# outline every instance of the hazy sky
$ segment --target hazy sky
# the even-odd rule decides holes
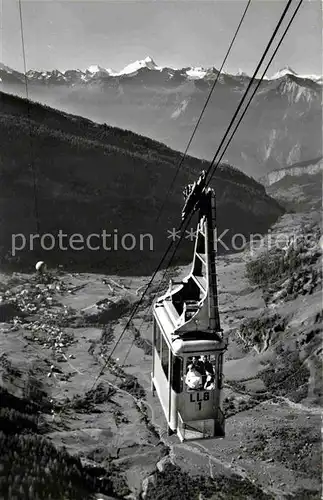
[[[88,0],[22,0],[22,6],[27,69],[51,69],[86,68],[93,63],[119,70],[129,63],[150,55],[158,65],[175,67],[194,66],[220,66],[246,4],[246,0],[126,0]],[[272,74],[288,64],[299,73],[312,73],[321,74],[322,42],[322,13],[320,0],[305,0],[268,74]],[[288,0],[253,0],[235,46],[224,69],[234,72],[240,69],[251,74]],[[0,0],[1,18],[0,61],[18,70],[23,70],[18,0]],[[299,2],[294,0],[294,7]]]

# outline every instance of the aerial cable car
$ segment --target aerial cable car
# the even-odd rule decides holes
[[[210,438],[225,435],[225,421],[221,406],[223,356],[227,346],[227,341],[223,336],[223,331],[220,326],[216,277],[216,231],[215,194],[214,190],[205,186],[205,172],[202,173],[198,181],[184,190],[185,204],[182,213],[183,221],[191,211],[199,211],[192,266],[189,274],[179,283],[170,282],[168,291],[155,300],[153,306],[153,354],[151,380],[153,394],[157,393],[167,421],[169,435],[176,433],[181,441],[193,439]]]

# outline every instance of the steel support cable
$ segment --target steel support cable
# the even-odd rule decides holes
[[[250,6],[252,0],[248,0],[248,2],[243,13],[230,44],[215,80],[212,85],[212,86],[202,110],[198,119],[196,123],[192,134],[189,140],[185,150],[178,165],[174,176],[169,187],[162,205],[158,213],[155,223],[158,223],[161,215],[163,211],[172,189],[177,178],[181,167],[187,155],[188,150],[196,133],[198,127],[204,114],[206,108],[209,102],[215,88],[219,79],[221,72],[224,66],[231,51],[233,45],[239,32],[248,10]]]
[[[161,288],[161,286],[165,279],[168,269],[170,266],[175,256],[175,254],[177,250],[177,246],[176,246],[172,254],[164,273],[159,283],[156,295],[160,293],[159,292]],[[128,350],[121,366],[123,368],[129,356],[132,348],[135,342],[135,338],[134,338]],[[145,321],[145,319],[143,319],[138,329],[138,330],[140,334],[143,325]],[[149,307],[149,309],[148,314],[152,309],[153,305],[153,301]],[[186,228],[191,219],[190,217],[185,228],[186,230]],[[183,231],[183,236],[185,233],[185,231]],[[180,242],[182,240],[182,236],[181,238]]]
[[[279,30],[284,19],[291,5],[293,0],[288,0],[288,1],[273,33],[258,64],[253,74],[245,92],[227,128],[227,130],[222,139],[211,162],[206,173],[206,178],[207,178],[224,143],[231,128],[234,123],[236,118],[240,111],[244,102],[247,97],[248,93],[254,82],[261,66],[269,51],[276,35]],[[260,81],[261,82],[263,77],[262,77]]]
[[[219,79],[222,70],[225,64],[233,46],[249,8],[252,0],[248,0],[247,4],[235,32],[225,56],[215,79],[199,117],[196,123],[192,134],[189,140],[185,150],[177,168],[168,190],[162,206],[157,216],[156,223],[158,222],[168,199],[171,191],[178,176],[181,167],[187,155],[188,150],[196,133],[198,127],[201,121],[207,106],[209,102]],[[161,284],[164,280],[170,263],[166,269],[165,273],[160,282]],[[130,353],[131,347],[126,356],[125,361]],[[149,282],[148,288],[149,288],[152,282]],[[170,261],[171,263],[174,253]],[[142,323],[139,329],[141,329]],[[146,293],[147,289],[144,293]],[[125,360],[123,364],[124,366]]]
[[[206,185],[207,186],[209,185],[213,177],[214,173],[232,140],[244,116],[245,115],[252,100],[262,82],[265,75],[282,42],[286,35],[288,30],[294,19],[303,1],[304,0],[300,0],[297,7],[294,12],[288,24],[279,41],[277,46],[272,55],[268,63],[251,96],[228,141],[224,150],[219,159],[217,163],[214,167],[210,178]],[[160,291],[161,285],[165,278],[167,271],[171,264],[173,260],[176,253],[177,249],[183,238],[185,232],[183,232],[177,244],[169,261],[168,265],[164,274],[160,282],[159,287],[156,294]],[[194,212],[189,215],[189,221],[192,219]],[[139,327],[139,331],[140,331],[144,322],[144,319]],[[130,353],[128,352],[125,359],[127,359]],[[150,309],[151,311],[152,306],[151,304]],[[214,161],[214,158],[211,165]]]
[[[292,2],[292,0],[288,0],[288,1],[275,29],[257,66],[245,92],[231,121],[221,142],[217,149],[212,161],[210,164],[206,173],[206,179],[209,174],[214,164],[216,158],[223,145],[238,114],[257,75],[262,64],[280,27],[283,21]],[[173,243],[171,243],[164,255],[162,260],[157,269],[159,270],[167,255]],[[149,283],[148,287],[143,293],[143,297],[152,282],[154,278],[157,273],[155,272],[152,279]],[[183,232],[175,248],[177,249],[183,237],[184,233]],[[181,231],[185,220],[181,222],[177,232]],[[214,169],[210,180],[205,184],[207,185],[209,184],[214,174],[215,169]],[[192,212],[189,221],[190,221],[192,217],[194,212]],[[287,30],[286,30],[282,38],[285,36]],[[281,44],[282,40],[281,38],[279,45]],[[248,105],[250,104],[251,100],[250,98]],[[261,79],[259,84],[261,83],[262,79]],[[289,28],[291,21],[288,26]],[[292,19],[296,16],[294,15]],[[238,128],[236,126],[235,130]],[[186,215],[189,217],[189,214]]]
[[[247,104],[247,105],[234,130],[230,137],[225,149],[213,170],[211,177],[208,183],[209,184],[213,176],[218,165],[226,151],[227,147],[228,147],[248,108],[250,103],[258,89],[268,69],[280,46],[284,38],[298,11],[302,4],[303,0],[300,1],[283,34],[265,69]],[[164,279],[168,268],[171,264],[177,250],[177,246],[176,246],[168,264],[168,266],[160,283],[157,294],[159,290]],[[124,366],[126,361],[129,356],[135,341],[133,341],[127,353],[123,362],[122,366]],[[143,324],[146,320],[143,320],[139,328],[140,333]],[[183,235],[178,243],[178,246],[182,239]],[[189,220],[191,220],[193,213],[192,213]],[[152,306],[151,304],[149,311],[151,310]]]
[[[177,250],[177,246],[176,246],[171,256],[166,268],[160,281],[158,287],[156,294],[156,296],[159,292],[161,288],[161,286],[164,281],[169,268],[175,256],[175,254]],[[121,367],[123,367],[130,354],[132,348],[135,342],[135,338],[133,340],[128,351],[127,352],[122,364]],[[182,235],[183,234],[184,236],[187,226],[191,219],[190,217],[185,225]],[[138,329],[139,333],[141,331],[143,323],[145,322],[145,319],[143,319]],[[149,312],[151,311],[153,304],[152,302],[149,308]],[[148,285],[148,289],[149,287],[151,285]],[[132,321],[132,318],[129,320]],[[181,237],[180,242],[182,238],[183,237]],[[193,217],[193,212],[192,215]]]
[[[252,0],[248,0],[247,4],[240,20],[240,21],[229,46],[217,75],[213,83],[207,98],[197,121],[194,128],[185,150],[177,168],[175,174],[167,191],[166,196],[157,216],[156,223],[158,222],[172,190],[178,176],[181,167],[187,155],[187,153],[195,135],[204,114],[220,76],[223,68],[227,60],[240,29],[249,8]]]
[[[216,156],[220,150],[241,107],[252,84],[255,79],[260,67],[266,56],[275,37],[292,2],[292,0],[288,0],[287,4],[280,18],[272,36],[269,41],[260,62],[258,64],[249,84],[234,116],[229,125],[224,137],[221,142],[207,171],[206,178],[214,164]],[[129,326],[132,320],[151,284],[154,280],[174,242],[171,242],[167,248],[158,266],[143,293],[140,299],[133,309],[125,326],[114,346],[105,363],[101,369],[92,386],[92,390],[101,376],[104,370],[120,342],[125,332]],[[194,208],[181,222],[177,232],[181,232],[185,224],[184,231],[192,218],[195,212]],[[185,232],[183,231],[176,245],[171,258],[167,266],[164,276],[165,276],[169,266],[177,251],[178,247],[182,240]],[[291,19],[286,30],[283,34],[279,43],[280,46],[286,33],[300,6],[303,0],[300,0],[298,7]],[[206,183],[206,187],[210,182],[214,174],[215,170],[214,168],[210,180]],[[259,83],[260,84],[264,75],[263,74]],[[250,104],[251,100],[249,100],[248,105]],[[229,138],[232,139],[234,134]],[[274,54],[277,52],[278,48],[277,48]],[[229,142],[226,147],[228,148]],[[247,106],[244,112],[246,112]]]
[[[225,153],[233,138],[236,131],[244,117],[253,98],[262,82],[264,77],[278,50],[282,42],[300,7],[304,0],[300,0],[297,7],[294,12],[280,40],[267,65],[250,98],[245,109],[244,110],[232,133],[226,146],[217,163],[214,167],[212,172],[211,177],[207,184],[208,185],[211,181],[216,169]],[[167,271],[171,264],[175,256],[178,246],[182,240],[184,233],[181,236],[177,246],[175,248],[168,264],[165,272],[161,280],[158,288],[157,293],[159,292],[161,285],[165,278]],[[133,347],[134,341],[133,341],[127,353],[122,366],[124,366],[125,362],[130,354],[131,348]],[[138,330],[140,332],[143,324],[146,320],[143,320]],[[190,216],[189,222],[193,216],[194,212],[192,212]],[[149,309],[151,311],[152,304]]]
[[[104,364],[94,382],[90,390],[92,390],[103,373],[105,368],[110,360],[116,349],[121,341],[133,318],[142,303],[143,299],[154,280],[158,272],[160,271],[161,267],[165,260],[170,250],[173,245],[173,240],[168,246],[159,264],[153,274],[150,280],[146,286],[139,301],[135,305],[125,326]],[[180,232],[184,225],[184,231],[190,221],[190,218],[186,221],[182,221],[179,227]],[[167,271],[169,266],[167,266],[166,271]]]
[[[225,147],[225,148],[216,164],[213,169],[210,179],[207,185],[209,184],[215,172],[215,171],[223,157],[235,134],[247,111],[252,100],[260,86],[266,73],[282,43],[295,17],[303,2],[303,0],[300,0],[291,18],[278,43],[278,44],[264,70],[261,77],[257,83],[248,101],[246,106],[235,127]]]
[[[34,209],[34,215],[36,223],[36,233],[40,236],[40,228],[39,209],[38,204],[37,183],[37,176],[35,171],[34,158],[34,152],[32,136],[32,128],[30,108],[30,104],[28,86],[27,68],[26,61],[25,45],[23,24],[23,20],[21,0],[18,0],[18,4],[20,21],[21,40],[22,46],[22,50],[24,70],[24,75],[25,87],[27,103],[27,117],[29,125],[29,130],[30,152],[31,159],[30,164],[32,174],[33,182]]]
[[[217,163],[214,167],[210,178],[208,182],[206,182],[206,187],[209,185],[215,173],[215,171],[224,155],[232,140],[235,134],[247,111],[252,100],[261,84],[266,73],[273,60],[287,33],[295,17],[303,2],[303,0],[300,0],[278,43],[263,72],[257,84],[252,93],[248,102],[227,143],[224,150],[221,155]],[[169,261],[167,268],[170,267],[176,253],[178,247],[182,240],[184,236],[184,232],[183,232],[177,244]],[[194,212],[189,215],[189,221],[193,218]],[[215,161],[213,159],[212,163]],[[163,279],[165,278],[165,273]]]
[[[217,163],[214,167],[210,179],[206,183],[206,187],[209,185],[221,160],[230,144],[238,128],[244,117],[253,98],[262,82],[264,77],[266,73],[285,37],[300,7],[304,0],[300,0],[277,45],[259,80],[252,93],[243,112],[236,125]],[[168,268],[171,264],[176,253],[177,249],[183,238],[185,232],[183,232],[174,250],[167,267]],[[192,212],[189,215],[188,213],[189,221],[193,218],[194,212]],[[211,165],[211,167],[214,162],[214,158]],[[162,280],[165,278],[166,272]]]

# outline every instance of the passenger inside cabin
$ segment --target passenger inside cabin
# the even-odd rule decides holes
[[[197,390],[203,387],[202,374],[198,371],[197,370],[195,366],[192,363],[188,365],[188,371],[185,378],[185,382],[189,389],[193,390]]]
[[[197,371],[203,376],[205,375],[205,367],[203,361],[196,356],[193,356],[192,359],[192,363]]]
[[[214,371],[213,366],[209,360],[209,357],[206,355],[202,355],[200,359],[203,364],[205,372],[210,372],[208,373],[214,374]]]
[[[195,356],[188,358],[187,373],[187,380],[201,380],[201,384],[197,381],[193,383],[187,383],[187,385],[190,389],[194,389],[199,390],[199,389],[212,390],[215,388],[215,369],[214,365],[210,362],[210,356],[206,355],[199,356]],[[188,377],[189,372],[190,376]]]
[[[210,371],[206,370],[206,381],[204,385],[204,389],[207,390],[214,390],[215,388],[215,378],[212,370],[212,374]]]

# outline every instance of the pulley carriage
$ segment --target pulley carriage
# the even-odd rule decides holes
[[[168,291],[153,303],[153,346],[152,390],[157,393],[167,420],[170,433],[175,432],[181,440],[204,438],[224,435],[224,418],[221,407],[223,354],[228,344],[223,338],[219,317],[217,294],[216,272],[215,195],[213,190],[204,188],[205,178],[203,173],[199,180],[188,192],[182,216],[185,217],[187,207],[199,211],[199,220],[197,228],[192,268],[188,276],[180,283],[170,282]]]

